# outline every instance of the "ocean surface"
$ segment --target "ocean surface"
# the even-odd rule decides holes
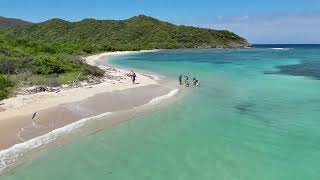
[[[187,92],[185,97],[150,114],[140,116],[117,126],[77,140],[61,147],[53,149],[47,153],[23,164],[0,177],[1,180],[55,180],[59,179],[78,180],[98,179],[121,180],[216,180],[320,180],[320,46],[314,45],[259,45],[249,49],[167,50],[156,52],[117,57],[111,60],[111,64],[159,74],[169,79],[178,80],[180,74],[188,75],[190,80],[194,77],[200,80],[201,85],[198,89],[192,85],[188,88],[181,87],[181,91]]]

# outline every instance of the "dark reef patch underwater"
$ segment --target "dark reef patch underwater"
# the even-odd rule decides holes
[[[283,65],[275,67],[280,70],[277,71],[275,72],[265,72],[265,74],[281,74],[286,75],[301,76],[313,78],[319,80],[320,80],[320,62],[303,62],[299,64],[289,65]]]

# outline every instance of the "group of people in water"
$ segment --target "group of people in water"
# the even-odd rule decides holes
[[[183,84],[182,79],[183,81],[183,77],[185,77],[184,83],[185,85],[185,87],[189,87],[190,85],[188,76],[183,76],[182,73],[179,77],[179,84],[182,85]],[[199,87],[200,85],[200,81],[194,77],[193,79],[193,83],[195,87],[196,86]]]

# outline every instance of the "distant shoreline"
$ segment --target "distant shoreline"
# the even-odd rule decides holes
[[[98,53],[100,54],[91,55],[84,57],[85,61],[89,64],[94,66],[98,65],[95,63],[103,58],[115,56],[128,55],[144,53],[153,52],[161,51],[156,49],[154,50],[148,50],[130,51],[122,51],[106,52]],[[108,61],[108,59],[105,59],[103,60]]]

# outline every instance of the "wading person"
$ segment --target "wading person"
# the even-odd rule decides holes
[[[198,80],[196,80],[196,85],[195,83],[196,87],[198,87],[200,86],[200,81]]]
[[[193,84],[196,85],[197,80],[194,76],[193,80]]]
[[[190,85],[188,80],[185,80],[185,86],[188,87],[190,86],[188,85]]]
[[[179,77],[179,85],[182,85],[182,79],[183,75],[181,74]]]
[[[185,78],[185,85],[188,81],[189,84],[188,80],[188,76],[185,76],[186,80]]]

